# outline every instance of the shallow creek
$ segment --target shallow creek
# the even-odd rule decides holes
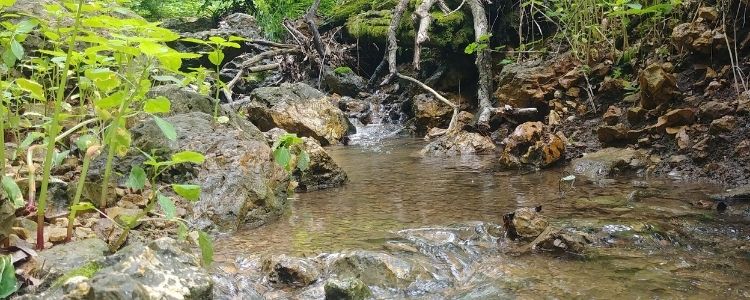
[[[345,187],[295,195],[288,212],[278,221],[258,229],[242,231],[216,241],[218,267],[237,278],[245,275],[259,294],[269,298],[288,298],[314,299],[322,296],[322,283],[305,289],[277,291],[263,280],[259,270],[263,257],[281,254],[303,257],[323,257],[357,249],[385,252],[425,264],[430,275],[396,287],[372,287],[375,298],[441,299],[572,298],[750,298],[750,227],[745,219],[718,213],[714,210],[698,208],[693,204],[721,188],[712,185],[657,178],[623,177],[592,183],[581,179],[561,186],[560,179],[565,177],[562,169],[528,173],[495,171],[489,157],[447,158],[421,158],[417,153],[425,142],[408,138],[372,139],[363,136],[353,139],[353,146],[328,148],[328,152],[348,173],[350,181]],[[583,257],[545,253],[514,255],[507,253],[509,242],[501,234],[502,215],[517,208],[542,205],[544,215],[554,226],[572,228],[592,234],[596,239],[588,254]]]

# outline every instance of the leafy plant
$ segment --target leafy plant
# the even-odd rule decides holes
[[[272,150],[275,162],[289,171],[293,170],[295,167],[301,171],[305,171],[309,167],[310,159],[309,154],[304,149],[304,140],[295,134],[284,134],[278,138],[272,147]]]
[[[471,43],[465,48],[464,52],[467,54],[473,54],[488,48],[489,46],[490,39],[492,35],[490,34],[484,34],[479,37],[476,42]]]
[[[12,294],[18,290],[18,283],[16,277],[15,270],[11,256],[7,255],[2,255],[4,256],[0,256],[0,298],[4,299]]]
[[[353,71],[350,67],[342,66],[343,67],[338,67],[334,69],[334,73],[335,73],[338,75],[343,75],[352,73]]]

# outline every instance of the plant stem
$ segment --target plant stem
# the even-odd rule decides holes
[[[5,123],[6,117],[4,112],[5,108],[2,102],[2,98],[0,98],[0,178],[5,177],[5,161],[6,157],[5,146]]]
[[[60,80],[55,99],[52,120],[49,126],[46,153],[44,163],[44,169],[37,212],[37,243],[36,247],[39,251],[44,249],[44,239],[43,235],[44,229],[44,220],[49,182],[53,160],[55,145],[55,141],[60,131],[60,116],[62,108],[62,102],[64,101],[65,91],[69,77],[68,72],[72,63],[72,56],[74,49],[76,39],[81,23],[81,16],[84,0],[79,0],[75,18],[75,24],[68,41],[68,46],[65,66]]]
[[[91,159],[96,156],[100,147],[98,146],[92,146],[87,150],[85,155],[81,173],[79,180],[77,184],[76,191],[71,207],[70,212],[68,219],[68,226],[67,231],[66,242],[70,242],[72,240],[73,226],[77,211],[71,208],[78,204],[80,200],[86,179],[88,170],[90,166]]]

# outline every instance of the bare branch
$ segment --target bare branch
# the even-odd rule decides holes
[[[401,74],[397,72],[395,75],[400,78],[407,80],[416,84],[436,97],[440,101],[451,107],[453,109],[453,113],[448,129],[449,132],[455,129],[456,124],[458,119],[459,110],[459,106],[450,101],[446,98],[430,87],[418,80],[412,77]]]

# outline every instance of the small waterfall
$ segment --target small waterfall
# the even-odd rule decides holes
[[[378,146],[382,144],[384,140],[398,136],[405,127],[400,124],[392,124],[388,115],[388,107],[382,103],[382,97],[377,93],[368,99],[374,99],[370,104],[372,116],[372,123],[364,125],[358,118],[350,118],[351,123],[355,126],[356,130],[355,134],[349,136],[350,140],[350,145],[354,145],[365,146],[362,148],[381,150]]]

